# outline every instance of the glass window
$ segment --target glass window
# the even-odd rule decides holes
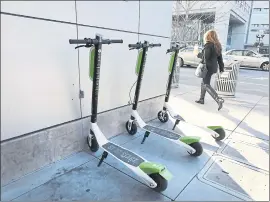
[[[254,8],[254,11],[261,11],[261,8]]]
[[[244,52],[243,50],[243,55],[246,56],[252,56],[250,57],[255,56],[255,53],[251,51],[247,50],[245,50]]]
[[[242,56],[242,51],[240,50],[235,50],[231,52],[231,55],[240,56]]]

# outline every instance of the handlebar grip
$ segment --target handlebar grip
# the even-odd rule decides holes
[[[72,44],[86,44],[86,41],[83,39],[69,39],[69,43]]]
[[[128,47],[131,48],[137,48],[138,46],[138,44],[129,44]]]
[[[123,40],[121,39],[117,40],[110,40],[111,43],[123,43]]]
[[[159,44],[152,44],[149,46],[154,47],[161,47],[161,46],[160,42]]]

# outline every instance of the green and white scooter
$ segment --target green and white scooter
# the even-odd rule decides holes
[[[220,126],[210,126],[206,127],[198,126],[193,125],[187,122],[179,115],[174,112],[169,104],[169,100],[172,82],[174,71],[176,67],[177,60],[179,51],[182,47],[176,45],[171,48],[167,50],[167,53],[171,53],[171,56],[169,64],[169,75],[164,104],[162,110],[158,112],[158,119],[163,123],[167,122],[169,119],[169,114],[174,120],[175,118],[175,124],[174,122],[173,130],[175,129],[176,125],[179,125],[179,129],[185,133],[183,134],[188,134],[193,132],[196,129],[198,129],[199,133],[203,135],[204,134],[208,135],[210,134],[215,140],[219,141],[225,138],[225,130]]]
[[[90,48],[90,52],[89,56],[90,60],[89,76],[93,83],[92,88],[91,118],[90,131],[87,141],[91,151],[96,152],[99,148],[100,145],[104,151],[98,165],[99,167],[108,154],[110,154],[126,166],[131,170],[145,182],[149,187],[154,189],[157,191],[164,191],[167,187],[167,182],[171,179],[172,175],[166,168],[166,167],[160,164],[147,161],[142,157],[116,144],[109,141],[101,131],[97,124],[97,112],[98,102],[99,84],[100,74],[101,60],[102,44],[123,43],[123,40],[116,40],[102,39],[102,36],[96,34],[96,38],[92,39],[91,38],[79,39],[70,39],[69,42],[71,44],[83,44],[76,47],[77,48],[83,47]]]
[[[126,129],[129,134],[132,135],[136,134],[137,130],[137,125],[142,129],[146,131],[142,141],[142,145],[146,139],[149,135],[151,133],[155,134],[173,142],[185,148],[191,156],[199,156],[202,154],[203,150],[202,146],[199,141],[201,137],[189,136],[184,136],[183,134],[177,133],[173,131],[160,128],[146,124],[142,119],[138,113],[137,110],[138,103],[141,85],[141,83],[143,76],[147,54],[148,48],[158,47],[162,44],[150,44],[146,41],[143,43],[139,42],[136,44],[129,44],[130,50],[135,49],[139,50],[138,54],[137,63],[136,67],[137,81],[134,98],[132,105],[132,114],[130,118],[126,123]]]

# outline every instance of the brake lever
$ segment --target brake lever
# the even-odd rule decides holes
[[[85,47],[85,45],[78,45],[80,46],[76,46],[75,49],[83,47]]]
[[[75,49],[83,47],[89,48],[93,46],[91,44],[87,44],[85,45],[80,45],[75,47]]]

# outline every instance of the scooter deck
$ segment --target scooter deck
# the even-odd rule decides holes
[[[146,161],[134,153],[115,144],[110,142],[109,142],[102,146],[102,147],[110,153],[122,161],[130,165],[137,167],[142,163]]]
[[[143,127],[143,129],[151,133],[155,133],[156,134],[164,137],[170,139],[177,140],[182,137],[178,134],[172,131],[167,130],[153,126],[149,125],[147,125]]]

